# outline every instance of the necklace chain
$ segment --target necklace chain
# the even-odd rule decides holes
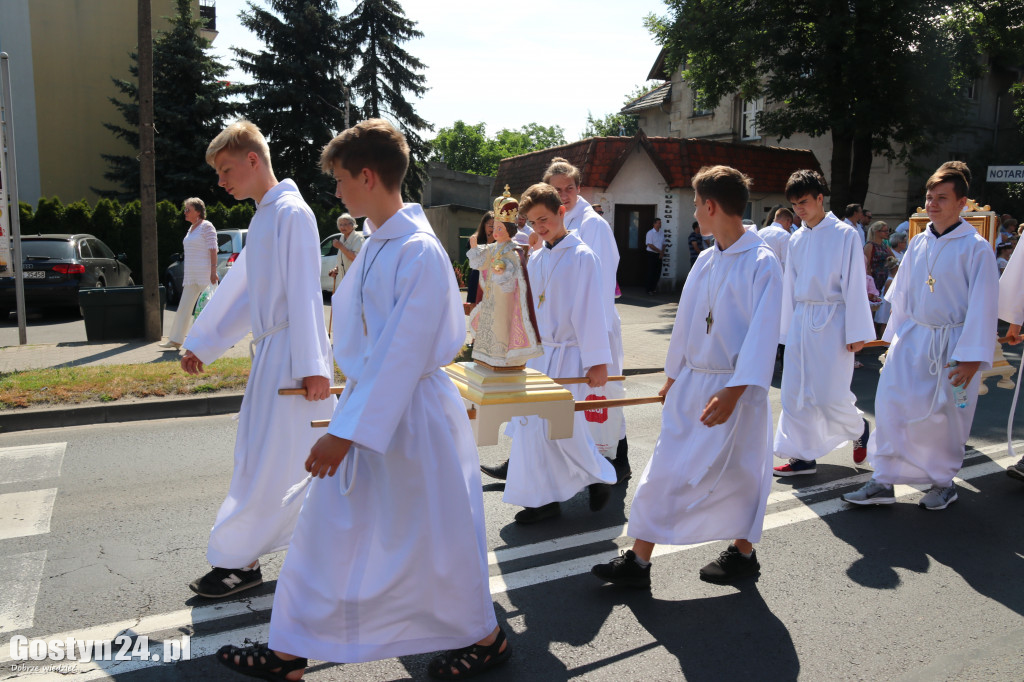
[[[384,249],[390,243],[391,239],[386,239],[371,260],[368,267],[364,258],[360,287],[360,304],[361,314],[364,336],[368,334],[367,322],[365,314],[364,297],[365,283],[368,275],[376,260]]]
[[[937,247],[934,261],[931,260],[930,251],[931,253],[930,245],[926,244],[925,248],[926,252],[926,267],[928,276],[926,280],[930,292],[934,293],[934,286],[936,282],[932,274],[933,269],[939,258],[944,247],[949,242],[944,242]]]
[[[723,257],[722,252],[717,246],[711,247],[717,249],[712,255],[712,263],[709,269],[707,293],[708,299],[708,314],[704,321],[707,323],[706,334],[710,334],[710,330],[714,322],[713,311],[713,306],[726,280],[724,273],[716,289],[713,286],[717,260]]]
[[[545,294],[552,277],[565,253],[569,251],[567,247],[559,254],[558,258],[547,273],[544,279],[544,284],[541,290],[541,292],[538,298],[538,307],[543,305],[546,299]],[[553,251],[550,248],[549,251]]]

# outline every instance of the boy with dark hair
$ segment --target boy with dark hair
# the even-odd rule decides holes
[[[850,389],[856,352],[875,334],[867,293],[863,249],[854,229],[823,209],[825,182],[814,170],[795,171],[786,185],[786,196],[803,225],[789,240],[784,278],[780,342],[786,346],[781,391],[782,410],[774,442],[775,456],[789,461],[773,470],[776,477],[815,474],[815,460],[854,439],[854,463],[864,461],[869,426],[856,406],[856,397]]]
[[[866,244],[866,235],[862,224],[864,212],[860,204],[852,203],[847,205],[843,213],[844,217],[843,222],[853,227],[858,234],[862,242],[861,246],[864,247]]]
[[[929,510],[942,510],[958,499],[953,479],[961,467],[976,407],[980,376],[977,371],[991,367],[999,293],[998,275],[991,246],[960,214],[966,204],[968,185],[965,176],[953,167],[940,168],[928,181],[925,208],[930,220],[926,230],[913,238],[887,296],[893,307],[884,338],[892,341],[879,381],[876,398],[876,428],[867,451],[875,471],[871,480],[857,491],[842,496],[846,502],[861,505],[890,504],[895,501],[893,485],[898,483],[931,485],[918,505]]]
[[[544,355],[527,361],[527,366],[553,377],[587,376],[589,383],[570,387],[576,400],[586,400],[586,387],[601,387],[607,383],[608,367],[612,357],[603,310],[600,261],[575,232],[567,232],[563,220],[566,210],[554,188],[544,182],[529,187],[520,198],[519,211],[525,214],[545,246],[531,255],[528,265],[534,307]],[[544,420],[535,416],[520,419],[515,423],[503,501],[527,507],[514,516],[517,523],[530,524],[561,515],[560,505],[587,486],[591,511],[599,511],[608,502],[611,484],[617,482],[614,467],[597,449],[582,412],[575,412],[573,437],[550,441]]]
[[[770,408],[768,394],[774,366],[782,284],[781,266],[769,247],[755,233],[745,230],[742,220],[751,180],[733,168],[717,166],[701,169],[693,179],[697,220],[703,233],[715,236],[715,246],[702,253],[684,285],[666,361],[667,381],[659,393],[665,397],[661,433],[632,503],[628,532],[636,539],[632,548],[606,564],[594,566],[591,573],[608,583],[645,588],[650,586],[650,564],[655,543],[682,545],[725,539],[734,540],[718,559],[700,570],[701,580],[724,584],[760,572],[753,544],[760,539],[771,478]]]
[[[196,375],[251,331],[252,368],[239,415],[232,476],[228,494],[219,510],[208,541],[207,558],[214,568],[188,586],[192,591],[206,598],[223,598],[262,584],[259,556],[287,548],[301,506],[298,502],[283,506],[278,502],[289,488],[303,478],[303,461],[315,438],[307,426],[311,419],[329,418],[336,400],[328,394],[333,370],[324,320],[319,274],[319,237],[314,216],[291,179],[278,182],[271,166],[269,148],[258,128],[249,121],[236,121],[223,130],[210,144],[205,159],[217,172],[220,186],[238,200],[254,199],[258,207],[250,223],[248,241],[227,277],[199,316],[184,343],[183,370]],[[278,388],[301,385],[307,389],[306,401],[277,395]]]
[[[359,662],[454,648],[430,662],[428,674],[443,679],[468,678],[507,660],[511,653],[503,631],[497,625],[490,597],[478,456],[462,399],[442,368],[459,352],[465,337],[464,317],[451,264],[418,204],[403,204],[399,188],[409,159],[405,137],[388,122],[375,118],[344,131],[325,147],[320,163],[337,181],[336,193],[355,218],[365,216],[371,235],[333,297],[335,358],[348,380],[327,432],[311,449],[306,464],[309,487],[277,585],[268,645],[222,648],[216,656],[221,663],[243,674],[268,679],[299,679],[309,658],[337,662]]]

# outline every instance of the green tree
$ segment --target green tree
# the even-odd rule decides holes
[[[639,129],[639,119],[637,115],[617,113],[610,113],[601,118],[594,118],[593,114],[588,109],[587,123],[581,138],[615,136],[633,136]],[[632,92],[625,97],[623,105],[627,105],[663,84],[654,82],[636,86]]]
[[[342,19],[342,28],[349,46],[348,58],[356,65],[351,80],[352,92],[360,102],[360,112],[364,118],[386,118],[395,123],[405,136],[410,148],[411,164],[404,183],[403,192],[407,197],[418,199],[422,190],[424,167],[428,147],[419,131],[433,131],[433,126],[418,115],[409,97],[421,97],[427,90],[425,77],[422,72],[425,65],[400,46],[412,39],[422,37],[423,33],[416,28],[416,23],[405,16],[400,4],[395,0],[361,0],[351,13]]]
[[[259,127],[268,140],[277,178],[293,178],[307,203],[333,203],[334,185],[319,169],[320,150],[334,135],[345,127],[345,84],[342,76],[346,59],[342,47],[345,42],[335,0],[265,0],[268,9],[258,6],[254,0],[250,0],[240,16],[242,24],[266,46],[265,50],[255,52],[242,48],[233,48],[238,66],[254,80],[239,87],[249,99],[243,107],[244,115]]]
[[[517,130],[502,129],[492,138],[487,137],[485,124],[468,125],[459,119],[449,128],[441,128],[430,144],[430,160],[445,162],[449,169],[483,175],[495,175],[502,159],[565,144],[564,129],[558,125],[548,127],[535,123],[530,123]]]
[[[787,4],[746,0],[724,3],[713,0],[667,0],[668,16],[648,15],[645,24],[667,51],[670,65],[683,68],[683,78],[713,107],[725,96],[766,97],[770,106],[757,117],[761,133],[782,138],[801,132],[812,136],[831,135],[831,206],[836,207],[865,200],[873,154],[880,153],[904,162],[914,153],[926,151],[956,128],[964,110],[961,89],[980,72],[983,49],[993,42],[992,17],[976,9],[985,6],[1000,14],[999,2],[984,0],[954,3],[931,0],[895,0],[881,4],[867,0],[796,0]],[[1001,3],[1019,5],[1019,0]]]
[[[229,101],[230,91],[221,80],[227,73],[227,67],[212,56],[209,42],[199,34],[203,21],[193,18],[190,0],[177,0],[176,12],[169,31],[162,32],[154,42],[154,109],[157,200],[167,199],[177,203],[190,196],[198,196],[208,202],[216,198],[216,178],[205,162],[205,151],[210,141],[222,128],[226,119],[236,111]],[[105,123],[105,127],[137,151],[139,147],[138,119],[137,55],[132,54],[129,70],[134,80],[112,79],[125,99],[110,99],[125,120],[125,125]],[[118,186],[117,190],[93,190],[102,196],[126,201],[139,196],[139,163],[136,155],[103,155],[110,168],[103,176]]]

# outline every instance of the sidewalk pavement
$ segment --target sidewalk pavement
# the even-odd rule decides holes
[[[219,395],[172,399],[160,398],[118,401],[108,404],[0,411],[0,430],[6,431],[145,419],[207,415],[238,411],[241,393],[225,393]],[[119,364],[147,364],[157,362],[178,362],[182,352],[159,348],[158,342],[133,341],[94,343],[83,341],[0,346],[0,373],[46,368]],[[626,374],[662,372],[677,307],[677,295],[646,296],[641,289],[625,291],[616,303],[621,318]],[[223,357],[244,357],[248,356],[251,334],[224,353]]]

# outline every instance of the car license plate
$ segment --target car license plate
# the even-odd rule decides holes
[[[39,270],[34,270],[30,271],[23,271],[23,279],[44,279],[46,276],[46,272]]]

